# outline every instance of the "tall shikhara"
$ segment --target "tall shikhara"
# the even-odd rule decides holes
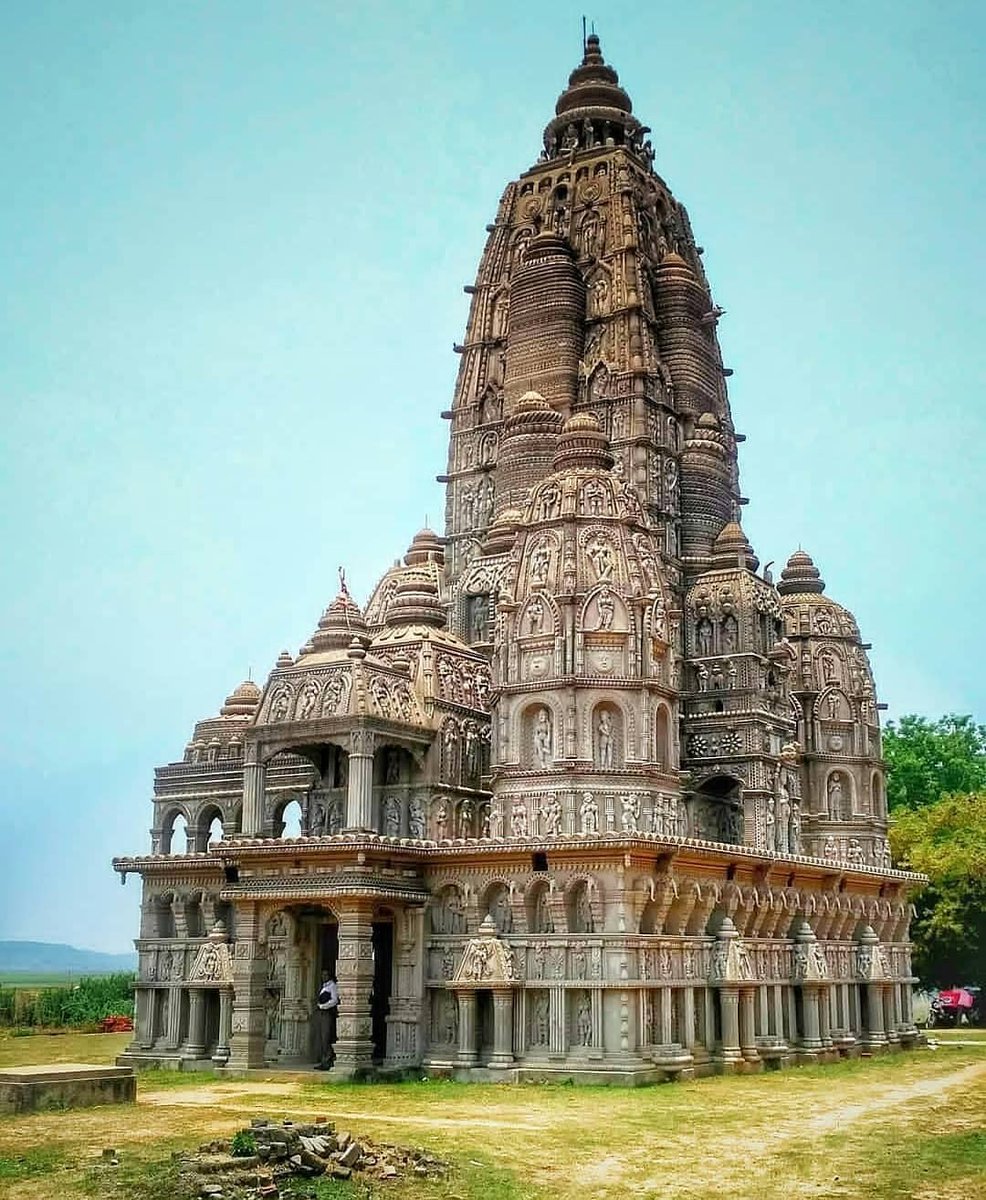
[[[829,599],[809,555],[794,553],[775,587],[742,533],[735,434],[716,331],[719,320],[685,210],[655,171],[649,135],[592,35],[545,131],[539,161],[505,190],[477,274],[450,419],[445,538],[423,529],[361,609],[344,585],[297,656],[283,652],[262,688],[240,684],[215,718],[199,722],[182,760],[157,770],[151,854],[114,864],[144,878],[136,1032],[127,1059],[206,1061],[232,1069],[309,1061],[312,1005],[322,969],[338,970],[341,1000],[336,1073],[352,1077],[381,1067],[634,1081],[852,1053],[913,1040],[907,896],[916,879],[890,865],[878,714],[869,664],[852,614]],[[302,836],[283,837],[292,810]]]

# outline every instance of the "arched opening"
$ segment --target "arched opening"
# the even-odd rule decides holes
[[[566,898],[566,914],[569,933],[595,933],[595,918],[592,907],[588,881],[579,879],[570,890]]]
[[[492,885],[485,893],[482,906],[492,919],[499,934],[503,935],[511,933],[513,926],[513,916],[509,892],[506,884],[498,883]]]
[[[170,892],[159,897],[155,904],[154,936],[163,939],[176,938],[177,932],[173,904],[174,897]]]
[[[466,933],[466,912],[464,900],[460,889],[454,885],[448,885],[436,895],[429,909],[429,920],[432,933],[442,935]]]
[[[222,810],[215,804],[205,805],[196,822],[194,838],[194,849],[198,852],[206,852],[210,842],[223,840],[224,827]]]
[[[282,839],[298,838],[302,836],[303,809],[300,801],[296,798],[291,798],[281,803],[275,810],[274,821],[274,836]]]
[[[548,934],[555,932],[549,901],[549,888],[546,880],[537,880],[528,891],[525,904],[529,931],[533,933]]]
[[[188,823],[184,814],[179,810],[173,810],[166,817],[162,827],[160,853],[165,854],[186,854],[189,850]]]
[[[718,775],[705,780],[693,795],[690,802],[690,815],[691,833],[693,837],[729,844],[742,843],[743,819],[742,784],[734,776]]]
[[[872,809],[872,815],[878,819],[886,817],[886,812],[884,791],[882,775],[878,771],[874,771],[872,776],[871,785]]]
[[[666,706],[662,705],[658,707],[656,718],[656,762],[664,768],[672,767],[671,717],[670,712]]]
[[[205,933],[201,893],[192,893],[185,902],[185,914],[186,936],[190,938],[199,938],[205,936]]]

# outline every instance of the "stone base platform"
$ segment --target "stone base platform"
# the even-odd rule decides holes
[[[68,1063],[8,1068],[0,1070],[0,1114],[18,1114],[41,1110],[63,1109],[108,1104],[133,1103],[136,1098],[136,1077],[131,1067]]]

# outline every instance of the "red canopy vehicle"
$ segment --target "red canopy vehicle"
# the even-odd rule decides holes
[[[932,1002],[929,1023],[932,1027],[941,1026],[954,1026],[960,1023],[975,1024],[979,1019],[979,988],[964,987],[941,990]]]

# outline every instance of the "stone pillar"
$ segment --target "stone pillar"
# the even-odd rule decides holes
[[[739,1040],[743,1058],[750,1062],[759,1062],[760,1058],[756,1045],[755,1018],[755,1008],[756,990],[752,988],[742,988],[739,992]]]
[[[596,1058],[601,1058],[604,1053],[603,1004],[603,989],[595,986],[591,991],[592,1044],[589,1057]]]
[[[251,903],[237,904],[236,919],[237,937],[233,961],[233,980],[234,994],[231,1029],[229,1066],[238,1069],[263,1067],[266,1035],[265,991],[267,978],[267,962],[266,947],[261,943],[262,921],[258,905]]]
[[[346,821],[346,831],[373,831],[373,797],[372,792],[374,745],[374,736],[371,731],[363,729],[352,730],[350,742]]]
[[[890,985],[883,988],[884,1012],[884,1026],[888,1043],[895,1045],[899,1044],[900,1039],[896,1026],[896,1011],[895,999],[896,985]]]
[[[568,1049],[568,1025],[566,1009],[566,993],[564,989],[555,987],[550,990],[549,997],[549,1056],[558,1058],[566,1056]]]
[[[372,1066],[373,1050],[370,999],[374,978],[374,966],[372,940],[372,902],[350,901],[347,907],[338,906],[338,956],[337,971],[339,991],[339,1014],[337,1022],[336,1077],[355,1077]]]
[[[782,1040],[786,1040],[785,1034],[784,1017],[783,992],[783,985],[777,984],[772,986],[773,998],[773,1020],[775,1036]]]
[[[505,1067],[511,1065],[514,1060],[512,1049],[513,1041],[513,992],[509,989],[494,989],[493,994],[494,1018],[494,1043],[493,1052],[489,1065],[493,1067]]]
[[[819,1025],[819,1036],[824,1048],[831,1048],[833,1044],[831,1034],[831,1003],[832,987],[821,987],[818,993]]]
[[[135,991],[134,1037],[130,1048],[134,1050],[147,1049],[153,1045],[153,1017],[154,1011],[152,990],[144,987],[137,987]]]
[[[802,1031],[801,1044],[803,1050],[808,1053],[816,1053],[822,1046],[820,1031],[819,1011],[820,989],[816,986],[805,984],[802,988],[802,1006],[804,1027]]]
[[[193,1060],[205,1056],[205,1012],[206,992],[200,987],[189,988],[189,1028],[183,1056]]]
[[[219,993],[219,1026],[217,1043],[213,1055],[213,1063],[218,1066],[225,1065],[229,1058],[233,999],[233,990],[228,987],[223,987]]]
[[[714,994],[713,988],[705,987],[704,992],[704,1024],[705,1048],[709,1058],[713,1055],[715,1048]]]
[[[690,1051],[693,1051],[695,1044],[695,987],[688,986],[683,989],[682,996],[682,1018],[683,1022],[682,1041],[683,1046]]]
[[[863,985],[866,989],[867,1027],[863,1034],[863,1039],[867,1047],[872,1050],[887,1045],[887,1040],[884,1023],[884,1015],[882,987],[879,983],[870,982]]]
[[[721,1012],[721,1043],[720,1058],[723,1064],[735,1064],[741,1062],[743,1057],[741,1050],[739,1022],[739,989],[731,986],[724,986],[719,989]]]
[[[248,757],[243,765],[243,797],[241,831],[243,836],[252,837],[261,836],[264,828],[264,806],[266,782],[266,768],[264,764],[256,761],[257,747],[248,744],[245,752]]]
[[[179,986],[171,986],[168,990],[167,1029],[165,1041],[165,1048],[169,1050],[177,1050],[179,1046],[181,1037],[181,1017],[183,988]]]
[[[757,1026],[759,1034],[763,1036],[769,1035],[769,997],[767,985],[762,985],[757,988]]]
[[[673,1041],[672,1024],[672,988],[665,986],[660,989],[660,1039],[662,1044],[668,1044]]]
[[[469,990],[457,991],[459,1015],[458,1027],[459,1031],[459,1045],[457,1059],[459,1065],[469,1067],[476,1065],[478,1054],[476,1030],[477,1000],[475,991]]]
[[[787,1039],[792,1046],[799,1041],[803,1034],[803,1030],[799,1028],[797,1018],[797,1006],[794,986],[788,984],[786,988],[787,1008]]]

